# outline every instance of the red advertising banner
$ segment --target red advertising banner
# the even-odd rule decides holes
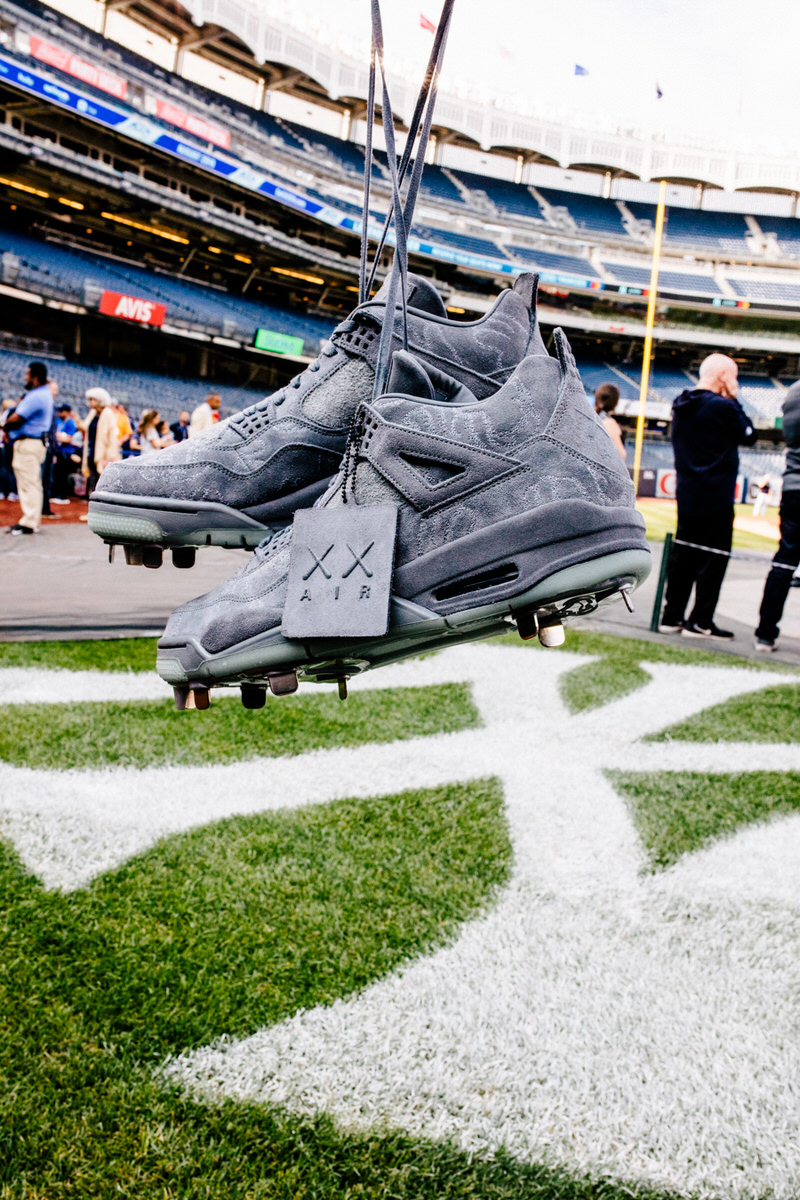
[[[229,132],[206,121],[202,118],[160,99],[156,99],[156,115],[163,120],[177,127],[195,135],[224,149],[229,149],[231,140]]]
[[[31,35],[30,40],[30,52],[33,57],[120,99],[124,99],[127,91],[127,82],[123,79],[91,64],[60,48]]]
[[[162,326],[166,313],[166,305],[145,299],[126,295],[107,290],[103,292],[100,302],[99,311],[104,314],[155,326]]]

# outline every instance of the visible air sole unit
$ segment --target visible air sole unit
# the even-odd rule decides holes
[[[630,595],[648,576],[651,564],[649,550],[636,548],[599,556],[558,571],[508,599],[474,606],[476,591],[464,582],[474,604],[443,616],[399,596],[392,599],[389,632],[381,638],[289,641],[275,628],[214,655],[209,653],[194,639],[170,645],[162,638],[158,653],[158,672],[174,688],[177,708],[208,708],[210,687],[240,685],[243,704],[249,709],[264,706],[268,689],[276,696],[296,692],[299,681],[338,682],[340,697],[347,697],[347,677],[422,653],[507,632],[515,627],[525,641],[537,636],[544,646],[558,646],[564,642],[563,621],[588,614],[620,597],[632,612]]]

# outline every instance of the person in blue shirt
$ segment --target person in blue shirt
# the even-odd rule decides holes
[[[56,450],[53,471],[53,480],[51,504],[69,504],[69,475],[80,468],[80,448],[82,443],[78,438],[79,430],[72,407],[67,403],[59,403],[56,410],[56,422],[54,436]]]
[[[25,383],[25,393],[5,422],[3,429],[4,438],[13,444],[12,466],[16,480],[22,514],[19,522],[8,529],[12,536],[35,534],[41,525],[43,498],[42,467],[46,454],[54,407],[52,393],[47,381],[47,370],[45,364],[34,362],[28,365]]]

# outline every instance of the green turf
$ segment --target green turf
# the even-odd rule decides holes
[[[0,1196],[7,1200],[106,1200],[117,1195],[137,1200],[431,1200],[623,1200],[634,1197],[670,1200],[652,1190],[572,1177],[564,1171],[517,1164],[501,1152],[489,1163],[449,1147],[390,1133],[345,1137],[326,1119],[301,1120],[274,1109],[230,1102],[199,1104],[161,1083],[153,1069],[167,1054],[227,1032],[244,1034],[305,1007],[346,995],[452,935],[459,923],[488,904],[510,870],[510,851],[499,786],[492,780],[296,812],[232,820],[169,840],[84,891],[66,896],[44,892],[0,846],[1,925],[0,992]]]
[[[346,1137],[323,1118],[303,1121],[278,1110],[229,1102],[201,1105],[161,1084],[153,1068],[167,1055],[226,1034],[242,1035],[305,1008],[345,996],[451,938],[461,922],[488,906],[509,875],[511,855],[499,786],[487,781],[292,812],[237,818],[171,838],[83,891],[64,895],[45,891],[0,847],[0,1200],[105,1200],[117,1195],[137,1200],[431,1200],[673,1200],[665,1193],[606,1180],[593,1181],[544,1166],[522,1166],[501,1152],[491,1162],[440,1144],[380,1131],[364,1137]],[[472,725],[476,717],[464,688],[424,689],[433,703],[416,704],[417,689],[351,696],[347,704],[310,692],[250,714],[234,702],[215,703],[207,714],[177,714],[156,704],[159,751],[176,738],[210,744],[207,761],[218,761],[225,732],[249,746],[254,727],[261,733],[257,753],[275,742],[272,715],[286,734],[291,711],[293,746],[306,751],[328,737],[373,741],[419,732]],[[655,867],[660,867],[747,823],[800,808],[800,777],[789,775],[705,776],[615,775]],[[569,630],[568,649],[601,657],[600,664],[571,671],[563,687],[573,709],[599,704],[645,682],[639,663],[648,660],[742,666],[740,661],[697,650]],[[96,764],[112,727],[133,723],[133,734],[115,732],[109,752],[141,761],[138,716],[150,706],[134,703],[106,723],[95,706],[8,706],[0,711],[6,737],[9,721],[36,716],[37,733],[27,745],[42,737],[41,765],[62,767],[75,739],[93,743],[82,759]],[[115,643],[78,643],[82,653],[68,664],[26,658],[13,665],[119,666]],[[724,705],[710,726],[736,735],[744,716]],[[61,707],[73,713],[56,736]],[[357,706],[368,701],[369,721]]]
[[[176,712],[172,700],[62,704],[11,705],[0,708],[0,761],[37,768],[83,768],[113,766],[195,765],[241,761],[263,756],[292,755],[319,748],[335,748],[428,735],[473,727],[480,723],[467,685],[450,684],[438,686],[352,693],[345,704],[332,694],[310,692],[290,697],[271,698],[263,710],[245,710],[237,698],[214,700],[207,711]]]
[[[674,505],[663,504],[657,505],[643,504],[636,507],[644,518],[647,540],[654,542],[663,542],[666,532],[676,534],[676,509]],[[732,547],[736,550],[750,550],[763,552],[771,556],[777,548],[776,539],[754,533],[747,530],[734,529]],[[735,505],[735,516],[752,517],[752,505]]]
[[[603,705],[645,685],[651,678],[640,664],[658,662],[697,666],[733,667],[772,671],[787,675],[789,680],[797,679],[798,671],[773,662],[759,660],[755,662],[713,652],[688,647],[681,639],[653,641],[616,637],[568,627],[565,650],[590,655],[601,661],[576,668],[562,677],[561,696],[571,711],[577,712]],[[503,638],[506,644],[522,644],[515,634]],[[555,653],[540,648],[540,653]]]
[[[654,869],[668,867],[685,854],[698,850],[720,837],[726,836],[747,825],[776,816],[800,811],[800,773],[761,772],[730,775],[669,772],[647,774],[612,772],[608,774],[616,788],[626,797],[637,830]]]
[[[155,670],[156,650],[156,638],[129,638],[121,639],[21,642],[0,642],[0,668],[16,667],[55,668],[74,670],[134,671],[151,671]]]
[[[561,686],[562,695],[569,709],[576,712],[602,705],[646,684],[649,677],[639,664],[650,661],[722,667],[743,666],[741,659],[667,641],[651,642],[594,633],[569,626],[564,652],[584,653],[599,658],[601,662],[578,668],[564,676]],[[0,643],[0,666],[65,667],[72,669],[119,670],[130,663],[131,669],[144,670],[153,668],[155,643],[149,639],[64,642]],[[249,716],[242,711],[238,718],[215,711],[224,706],[215,701],[211,713],[184,716],[186,721],[203,720],[204,738],[226,721],[241,723],[242,731],[258,727],[267,745],[270,735],[266,732],[276,711],[270,699],[266,709]],[[130,762],[136,765],[165,761],[162,748],[152,746],[149,736],[136,746],[133,758],[124,757],[131,751],[123,731],[114,737],[102,736],[112,762]],[[65,746],[64,751],[72,762],[91,765],[91,755],[85,746]],[[165,717],[163,727],[169,737],[195,726],[183,725],[184,715]],[[793,669],[768,661],[748,662],[748,667],[791,674]],[[22,761],[13,748],[0,730],[0,759],[8,753],[10,761]],[[523,643],[515,633],[495,640],[501,644],[532,647],[544,653],[536,642]],[[284,706],[315,695],[311,684],[297,697],[276,702]],[[342,708],[340,719],[345,727],[350,721],[355,695]],[[77,715],[70,736],[80,739],[87,730]],[[202,748],[192,748],[190,742],[197,739],[187,736],[186,754],[202,754]],[[209,758],[169,758],[176,762],[221,761]],[[39,720],[46,716],[49,725],[53,709],[39,708]],[[134,705],[119,706],[128,714]],[[153,706],[166,715],[166,707]],[[259,753],[265,754],[274,752],[260,748]],[[280,717],[281,723],[296,719]],[[103,706],[110,712],[114,706]],[[69,723],[70,717],[59,718]]]
[[[753,694],[738,696],[705,710],[688,721],[674,725],[652,737],[648,740],[665,741],[672,740],[698,742],[718,741],[782,743],[800,742],[800,684],[770,688]]]

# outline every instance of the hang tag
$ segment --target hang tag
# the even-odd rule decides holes
[[[398,509],[391,505],[361,506],[351,503],[334,508],[316,508],[297,511],[294,517],[287,592],[281,627],[283,635],[289,639],[370,637],[381,636],[388,631]]]

